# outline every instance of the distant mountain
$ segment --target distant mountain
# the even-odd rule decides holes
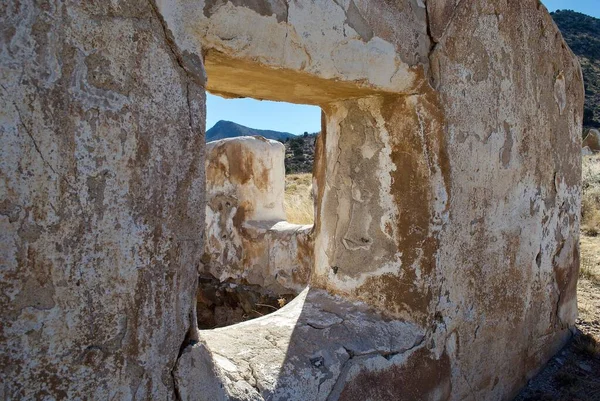
[[[584,128],[600,127],[600,19],[583,14],[568,10],[559,10],[551,14],[554,20],[568,45],[579,58],[582,68],[585,87]]]
[[[242,136],[250,136],[259,135],[269,139],[271,139],[283,142],[291,138],[295,138],[295,135],[285,132],[266,130],[253,129],[233,122],[221,120],[216,123],[213,127],[206,131],[206,135],[205,137],[207,142],[228,138],[232,138]]]
[[[314,159],[315,144],[316,136],[320,133],[310,133],[306,132],[302,135],[297,136],[286,132],[253,129],[245,126],[228,121],[221,120],[206,132],[206,142],[222,139],[243,136],[250,136],[259,135],[269,139],[277,140],[283,143],[285,147],[285,164],[286,174],[295,173],[311,173]]]

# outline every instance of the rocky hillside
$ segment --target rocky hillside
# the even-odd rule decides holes
[[[305,173],[312,173],[312,168],[314,160],[315,146],[316,137],[320,133],[313,133],[311,134],[306,132],[304,135],[294,137],[284,142],[286,150],[285,166],[286,170],[286,174]]]
[[[551,14],[554,20],[561,31],[565,40],[573,51],[579,58],[581,63],[586,90],[585,95],[584,124],[584,128],[600,127],[600,19],[594,18],[584,14],[566,10],[559,10]]]
[[[259,135],[269,139],[277,140],[282,142],[295,137],[293,134],[285,132],[266,130],[253,129],[233,122],[221,120],[216,123],[213,127],[206,131],[206,141],[208,142],[221,139],[243,136],[250,136]]]

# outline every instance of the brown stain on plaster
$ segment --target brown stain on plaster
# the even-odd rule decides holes
[[[316,181],[315,208],[315,220],[313,230],[313,232],[319,232],[321,225],[321,216],[324,205],[323,204],[323,200],[326,183],[326,167],[327,163],[326,156],[327,131],[326,112],[328,108],[323,106],[321,114],[321,134],[317,136],[315,144],[315,149],[312,175],[314,180]]]
[[[236,212],[233,218],[234,227],[243,232],[243,223],[247,221],[247,216],[252,214],[253,210],[252,206],[249,201],[245,201],[238,205]]]
[[[299,261],[298,266],[292,273],[293,282],[303,285],[308,285],[313,270],[314,248],[314,242],[312,234],[305,235],[297,236],[297,245],[296,260]]]
[[[262,191],[267,191],[270,186],[270,167],[265,165],[260,159],[259,164],[259,168],[257,174],[254,175],[254,181],[256,188]]]
[[[256,237],[242,236],[242,254],[240,266],[239,265],[240,271],[249,282],[251,284],[262,284],[270,278],[264,276],[270,272],[260,267],[269,265],[269,255],[270,245],[268,242],[266,232]],[[251,277],[257,274],[261,275],[257,283]]]
[[[563,322],[560,320],[559,313],[561,307],[567,303],[572,301],[572,298],[576,296],[577,283],[579,274],[580,258],[579,246],[577,244],[573,249],[570,259],[570,263],[564,266],[557,266],[555,263],[554,270],[555,278],[559,293],[558,297],[558,301],[555,313],[556,313],[556,322],[562,326],[564,326],[570,322]]]
[[[260,100],[286,101],[291,103],[319,105],[323,107],[332,102],[380,95],[385,92],[371,86],[367,81],[350,81],[330,80],[318,77],[302,71],[271,68],[263,64],[245,60],[236,59],[210,48],[205,55],[205,66],[209,79],[207,83],[207,90],[212,93],[227,98],[234,98],[249,97]],[[412,85],[404,89],[404,93],[411,93],[421,84],[422,76],[418,75],[414,80]]]
[[[402,266],[399,276],[389,274],[379,277],[370,277],[356,292],[360,298],[370,303],[381,304],[388,313],[398,314],[425,324],[432,313],[430,306],[436,291],[432,285],[436,280],[436,255],[440,242],[431,227],[436,224],[433,203],[440,200],[435,198],[434,175],[439,174],[442,178],[442,182],[436,185],[443,185],[448,197],[446,208],[447,212],[450,195],[450,167],[446,147],[445,128],[445,119],[438,95],[427,85],[422,85],[422,94],[412,97],[386,97],[381,110],[392,142],[392,152],[391,157],[396,169],[392,174],[392,193],[399,212],[399,216],[396,225],[398,236],[398,251],[402,253]]]
[[[206,179],[210,186],[222,186],[226,181],[230,181],[233,185],[243,185],[247,184],[252,180],[254,184],[259,190],[264,191],[268,189],[270,180],[269,168],[256,159],[252,153],[247,151],[243,145],[238,143],[225,143],[217,146],[211,151],[207,158],[206,167]],[[222,162],[224,158],[227,162]]]
[[[509,124],[505,121],[503,125],[504,126],[505,138],[504,144],[501,150],[500,155],[500,159],[502,163],[505,168],[509,167],[512,155],[513,145],[513,133],[511,128]]]
[[[228,166],[229,168],[229,179],[235,184],[239,184],[243,185],[249,182],[253,175],[253,155],[245,151],[240,144],[234,144],[236,145],[226,147],[226,156],[229,162]]]
[[[370,371],[363,370],[346,385],[339,397],[339,401],[360,401],[373,399],[380,401],[413,400],[436,400],[441,401],[450,399],[452,394],[451,371],[451,362],[448,354],[444,352],[439,359],[435,359],[434,355],[425,348],[421,348],[408,357],[406,361],[399,365],[393,366],[387,369]]]

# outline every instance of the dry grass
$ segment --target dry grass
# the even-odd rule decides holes
[[[288,222],[298,224],[314,224],[314,204],[312,192],[312,174],[304,173],[306,174],[290,174],[286,176],[286,180],[284,204]]]
[[[578,291],[579,327],[585,334],[590,334],[600,341],[600,235],[600,179],[600,155],[583,156],[582,177],[583,190],[582,199],[582,231],[580,248],[581,258]]]
[[[593,284],[600,285],[600,237],[596,238],[600,232],[600,155],[583,156],[582,171],[582,184],[583,188],[582,201],[582,218],[581,259],[580,278],[591,281]]]
[[[588,280],[595,284],[600,285],[600,237],[592,237],[588,235],[581,235],[581,255],[580,274],[580,278]]]
[[[582,334],[574,337],[574,347],[576,351],[590,357],[595,358],[600,357],[600,342],[593,337],[592,335],[588,334]]]

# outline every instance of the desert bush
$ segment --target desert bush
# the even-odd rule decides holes
[[[574,337],[574,342],[575,350],[585,355],[592,357],[600,357],[600,344],[591,334],[580,333]]]
[[[581,253],[580,266],[579,277],[589,280],[593,283],[600,284],[600,270],[598,267],[597,256],[594,252],[595,250],[593,244],[586,241],[582,240],[582,249]]]

